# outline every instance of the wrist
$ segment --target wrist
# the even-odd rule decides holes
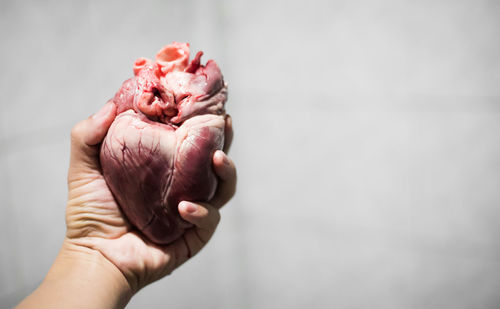
[[[36,299],[43,298],[47,308],[124,308],[132,296],[133,292],[124,276],[116,266],[109,261],[98,251],[77,244],[71,240],[66,238],[60,251],[54,263],[39,288],[32,295],[32,299]],[[30,296],[26,300],[28,304],[23,304],[19,307],[30,307],[37,304],[29,304]]]
[[[77,279],[77,285],[89,285],[94,287],[88,292],[96,293],[96,297],[114,307],[115,308],[123,308],[131,298],[133,293],[128,282],[122,272],[101,253],[98,251],[78,244],[71,240],[66,238],[64,242],[58,257],[55,263],[60,263],[60,270],[54,267],[54,273],[61,271],[64,272],[71,272],[73,276]],[[47,277],[50,279],[52,268]]]

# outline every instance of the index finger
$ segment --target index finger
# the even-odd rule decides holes
[[[236,169],[234,163],[224,152],[220,151],[215,151],[213,159],[213,164],[214,170],[216,174],[219,179],[219,183],[215,194],[210,203],[212,205],[216,208],[219,209],[231,199],[235,193],[236,189],[237,177]]]

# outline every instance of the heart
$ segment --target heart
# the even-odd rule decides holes
[[[134,77],[124,82],[112,100],[117,107],[117,116],[110,127],[101,147],[100,160],[104,177],[119,206],[129,221],[150,240],[158,244],[167,244],[181,237],[185,230],[193,226],[181,218],[178,212],[179,201],[208,202],[214,195],[218,181],[212,167],[212,159],[214,151],[222,149],[224,142],[225,113],[224,106],[227,99],[227,86],[224,82],[221,72],[215,61],[210,60],[204,65],[200,65],[201,51],[189,62],[189,44],[175,42],[162,48],[158,53],[154,62],[145,58],[138,58],[134,64]]]

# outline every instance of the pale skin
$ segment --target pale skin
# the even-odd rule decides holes
[[[66,212],[66,236],[58,256],[40,286],[19,304],[17,308],[123,308],[137,291],[149,284],[169,274],[201,250],[212,236],[220,220],[219,209],[234,196],[236,185],[236,171],[233,161],[226,156],[233,136],[231,117],[226,117],[226,143],[223,151],[216,151],[213,156],[213,168],[219,179],[219,186],[213,199],[208,203],[181,202],[178,207],[181,217],[195,226],[185,232],[184,238],[165,246],[159,246],[152,243],[134,229],[123,215],[108,188],[102,175],[99,162],[99,146],[116,115],[116,106],[108,102],[100,111],[75,126],[71,133],[71,155],[68,176],[68,200]]]

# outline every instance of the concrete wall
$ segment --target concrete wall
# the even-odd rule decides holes
[[[152,56],[163,45],[172,41],[189,41],[194,50],[204,49],[206,57],[217,59],[231,88],[227,110],[233,115],[236,136],[231,154],[239,169],[238,195],[222,210],[222,222],[213,240],[199,255],[168,277],[144,289],[128,304],[130,308],[498,308],[500,304],[500,48],[500,2],[483,0],[438,1],[245,1],[221,0],[217,1],[8,1],[0,2],[0,270],[0,308],[11,308],[39,284],[55,257],[65,233],[64,214],[71,125],[95,112],[132,73],[131,64],[139,56]]]

